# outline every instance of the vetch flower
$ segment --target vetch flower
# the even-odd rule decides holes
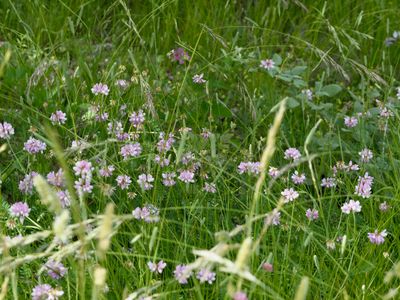
[[[336,186],[336,179],[332,177],[327,177],[329,178],[323,178],[321,183],[321,187],[330,188],[332,188]]]
[[[33,171],[24,176],[24,179],[19,182],[19,189],[22,193],[27,194],[32,194],[33,190],[33,181],[34,177],[38,175],[38,173]]]
[[[51,286],[48,284],[41,284],[34,287],[31,294],[32,298],[32,300],[58,300],[64,293],[62,290],[56,289]]]
[[[60,262],[55,261],[53,260],[49,260],[45,265],[45,267],[47,270],[48,275],[54,279],[59,279],[63,277],[64,277],[67,272],[67,268]]]
[[[65,124],[66,120],[67,120],[66,115],[65,113],[60,110],[55,111],[50,117],[50,119],[53,124],[57,124],[62,125],[60,124]]]
[[[142,208],[138,207],[133,210],[132,213],[135,219],[139,220],[143,220],[148,223],[157,222],[159,221],[159,209],[156,207],[150,204],[148,204]]]
[[[192,274],[192,273],[188,268],[186,265],[179,264],[181,265],[177,265],[173,273],[176,280],[181,284],[186,284],[188,283],[188,279]]]
[[[301,155],[300,151],[296,148],[288,148],[284,153],[284,157],[286,160],[290,160],[290,159],[294,160],[298,160],[301,156]]]
[[[275,167],[271,167],[273,166],[269,167],[268,175],[272,177],[273,178],[277,178],[279,174],[279,170]]]
[[[207,80],[203,79],[204,74],[202,73],[198,75],[197,74],[193,76],[193,78],[192,79],[194,83],[201,84],[205,83],[206,81]]]
[[[28,153],[32,154],[43,153],[46,149],[46,144],[43,142],[32,137],[30,137],[24,144],[24,148]]]
[[[304,182],[306,179],[306,177],[304,173],[300,174],[297,172],[299,171],[295,171],[294,174],[292,174],[291,178],[294,183],[298,185],[304,183]]]
[[[91,91],[94,95],[98,95],[101,94],[107,96],[109,93],[109,89],[107,85],[102,83],[97,83],[92,87]]]
[[[200,280],[200,283],[209,282],[207,283],[211,284],[215,281],[216,277],[216,273],[213,272],[205,268],[203,268],[197,273],[196,277]]]
[[[104,177],[108,178],[106,177],[111,177],[115,169],[116,168],[112,165],[108,165],[110,166],[105,166],[100,169],[99,172],[100,176]]]
[[[130,157],[136,157],[140,155],[142,151],[141,145],[139,143],[136,143],[132,144],[128,144],[122,147],[120,151],[120,153],[123,157],[125,161],[126,160]]]
[[[292,202],[293,201],[299,197],[299,193],[292,188],[288,189],[287,187],[285,190],[281,192],[281,194],[284,198],[284,203]]]
[[[274,269],[272,264],[267,262],[266,262],[262,264],[262,268],[266,271],[271,273],[272,271],[273,273],[273,269]]]
[[[54,186],[59,187],[63,187],[65,184],[65,179],[63,170],[61,168],[56,172],[53,171],[47,174],[47,179],[48,183]]]
[[[311,221],[316,220],[320,217],[319,216],[318,210],[314,209],[307,209],[306,214],[307,219]]]
[[[76,176],[79,176],[83,178],[90,177],[93,169],[91,162],[85,160],[81,160],[81,161],[76,162],[74,167],[73,168],[74,171]]]
[[[387,212],[390,208],[390,204],[389,206],[385,200],[384,202],[380,203],[379,207],[380,211],[385,212]]]
[[[23,202],[15,202],[10,208],[10,215],[13,217],[19,218],[20,222],[23,223],[24,219],[29,216],[30,210],[30,209],[27,203]]]
[[[313,98],[313,93],[311,89],[305,89],[301,91],[302,94],[306,96],[306,97],[310,102]]]
[[[156,146],[159,153],[163,153],[169,151],[172,147],[175,141],[174,136],[173,134],[169,134],[166,138],[165,133],[161,132],[159,136],[159,140]]]
[[[367,171],[363,177],[359,176],[358,183],[356,187],[355,188],[355,194],[362,197],[363,198],[369,198],[371,195],[371,191],[374,178],[373,177],[368,175],[368,173]]]
[[[62,190],[57,192],[57,195],[60,201],[62,208],[65,208],[70,206],[70,202],[71,200],[69,192],[66,190],[64,191]]]
[[[261,60],[260,65],[260,67],[265,69],[267,70],[271,70],[275,68],[275,62],[271,59],[264,59],[266,60]]]
[[[131,183],[131,178],[129,176],[125,175],[119,175],[116,179],[117,185],[123,190],[128,188]]]
[[[164,186],[170,187],[175,185],[176,183],[176,181],[174,179],[176,176],[175,172],[170,172],[172,173],[162,173],[162,178],[163,178],[162,182]]]
[[[273,212],[272,215],[272,224],[276,226],[280,224],[281,212],[277,211],[278,212]]]
[[[241,162],[238,167],[238,173],[241,174],[246,173],[251,174],[255,174],[255,175],[260,173],[260,166],[261,166],[260,162],[252,162],[248,161],[250,162]]]
[[[154,182],[154,179],[152,175],[150,174],[142,174],[140,175],[139,176],[137,182],[142,189],[145,190],[149,190],[153,188],[153,185],[150,183]]]
[[[352,211],[353,213],[360,212],[362,207],[359,201],[350,200],[349,202],[344,203],[342,207],[341,208],[342,212],[346,214],[350,214]]]
[[[157,273],[161,274],[166,266],[167,264],[162,260],[157,263],[155,263],[151,261],[150,260],[147,264],[151,272],[156,273]]]
[[[209,193],[216,193],[216,185],[213,183],[208,183],[206,182],[203,188],[203,190]]]
[[[353,127],[357,126],[358,122],[358,119],[355,117],[345,116],[344,120],[344,124],[349,128],[353,128]]]
[[[372,244],[376,244],[378,245],[384,243],[385,239],[386,235],[387,237],[387,232],[385,228],[383,231],[379,232],[376,230],[372,233],[368,233],[368,237],[370,241]]]
[[[14,129],[10,123],[4,122],[2,123],[0,123],[0,139],[9,139],[15,133]]]
[[[239,291],[235,293],[233,297],[233,300],[248,300],[246,293],[242,292],[243,291]]]
[[[137,112],[133,112],[130,116],[129,120],[132,125],[136,128],[140,128],[143,124],[145,120],[145,114],[142,109]]]
[[[373,157],[373,152],[370,150],[366,148],[365,148],[357,154],[361,155],[360,156],[360,160],[364,163],[368,163]]]
[[[183,48],[179,47],[179,48],[174,49],[169,52],[168,55],[171,60],[172,61],[176,61],[180,64],[182,64],[186,61],[188,61],[190,60],[190,56],[188,54]]]
[[[195,175],[192,171],[188,170],[184,170],[180,172],[179,179],[180,180],[186,183],[194,183],[194,175]]]

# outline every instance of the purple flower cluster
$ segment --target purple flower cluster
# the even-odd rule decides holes
[[[360,156],[360,158],[361,162],[366,163],[368,163],[373,157],[373,152],[370,150],[366,148],[365,148],[357,154],[361,155]]]
[[[57,124],[62,125],[60,124],[65,124],[66,120],[67,120],[66,115],[65,113],[60,110],[55,111],[50,117],[50,119],[53,124]]]
[[[299,193],[292,188],[286,188],[285,190],[281,192],[281,194],[284,198],[284,203],[292,202],[293,201],[299,197]]]
[[[350,214],[351,212],[355,213],[357,212],[361,212],[361,210],[362,206],[361,206],[359,201],[350,200],[349,202],[344,203],[341,209],[344,214]]]
[[[319,218],[319,214],[318,210],[314,209],[307,209],[306,214],[307,219],[311,221],[316,220]]]
[[[32,194],[33,192],[33,181],[34,177],[38,175],[38,173],[33,171],[24,176],[24,179],[19,182],[19,189],[22,193],[27,194]]]
[[[32,300],[56,300],[60,298],[64,293],[62,290],[56,289],[54,288],[48,284],[41,284],[34,287],[31,294],[32,298]]]
[[[267,70],[271,70],[275,68],[275,62],[271,59],[264,59],[266,60],[261,60],[260,65],[260,67],[265,69]]]
[[[176,173],[174,172],[170,172],[172,173],[162,173],[162,178],[163,178],[162,182],[164,186],[170,187],[175,185],[176,183],[177,182],[173,179],[176,177]]]
[[[0,123],[0,139],[10,139],[11,136],[14,135],[15,132],[14,129],[10,123],[4,122],[2,123]]]
[[[362,197],[363,198],[369,198],[371,195],[372,186],[374,178],[367,173],[366,172],[364,176],[359,176],[358,183],[355,188],[355,194]]]
[[[213,183],[208,183],[206,182],[203,188],[204,191],[210,193],[216,193],[217,189],[216,191],[216,185]]]
[[[358,119],[355,117],[345,116],[344,121],[345,126],[349,128],[352,128],[358,125]]]
[[[54,279],[59,279],[63,277],[64,277],[67,272],[67,268],[60,262],[55,261],[53,260],[49,260],[45,265],[45,267],[49,276]]]
[[[133,127],[137,128],[141,128],[145,120],[145,114],[142,109],[137,112],[133,112],[130,116],[129,120]]]
[[[205,83],[206,81],[207,80],[203,79],[204,74],[202,72],[201,74],[197,75],[199,74],[194,75],[192,79],[194,83],[201,84]]]
[[[287,160],[297,160],[301,158],[301,155],[300,151],[296,148],[288,148],[284,153],[284,158]]]
[[[304,183],[306,179],[306,177],[304,173],[299,174],[298,171],[295,171],[294,174],[292,174],[291,178],[293,182],[293,183],[298,185]]]
[[[24,148],[28,153],[32,154],[43,153],[46,149],[46,144],[43,142],[32,137],[30,137],[24,144]]]
[[[103,95],[107,96],[109,93],[109,89],[107,85],[102,83],[97,83],[92,87],[91,92],[95,95]]]
[[[76,176],[78,176],[78,180],[75,181],[75,188],[79,196],[83,196],[86,193],[91,193],[93,188],[92,184],[91,186],[92,174],[93,169],[91,162],[85,161],[87,160],[83,160],[75,163],[75,165],[73,168],[74,171]]]
[[[189,278],[192,274],[191,270],[185,265],[179,264],[181,265],[177,265],[173,273],[176,280],[181,284],[187,284]]]
[[[30,210],[31,210],[26,202],[16,202],[11,206],[9,211],[11,216],[17,218],[19,218],[20,222],[23,223],[24,219],[29,216]]]
[[[120,151],[120,153],[123,157],[125,161],[126,160],[130,157],[135,157],[139,156],[142,152],[142,149],[140,144],[139,143],[135,143],[133,144],[128,144],[122,147]]]
[[[157,222],[159,221],[159,209],[152,205],[148,204],[142,208],[138,207],[133,210],[132,213],[135,219],[139,220],[143,220],[148,223]]]
[[[216,273],[213,272],[205,268],[201,268],[203,269],[200,269],[196,276],[197,278],[198,280],[199,278],[200,283],[204,283],[206,282],[210,284],[211,284],[215,281],[216,277]]]
[[[253,162],[249,161],[247,162],[241,162],[238,166],[238,173],[241,174],[245,173],[252,174],[259,174],[260,172],[260,162]]]
[[[321,181],[321,187],[330,188],[332,188],[336,186],[336,178],[330,177],[326,178],[323,178]]]
[[[190,60],[190,56],[189,55],[183,48],[179,47],[170,51],[168,54],[168,57],[172,60],[170,61],[175,61],[179,63],[180,64],[184,64],[185,61],[189,61]]]
[[[100,176],[104,177],[108,178],[106,177],[111,177],[115,169],[116,168],[112,165],[107,165],[109,166],[105,166],[101,168],[100,168],[99,172]]]
[[[369,239],[372,244],[376,244],[378,245],[384,243],[386,235],[388,234],[385,228],[383,231],[379,232],[376,230],[372,233],[368,233],[368,237]]]
[[[62,169],[60,169],[56,172],[52,171],[51,172],[47,174],[47,179],[48,183],[56,187],[60,188],[65,186],[65,180],[64,173]]]
[[[153,188],[152,182],[154,182],[154,179],[152,175],[150,174],[140,174],[137,181],[140,187],[144,190],[149,190]]]
[[[69,192],[66,190],[61,190],[57,192],[57,195],[60,201],[62,208],[65,208],[70,206],[71,202],[71,200]]]
[[[190,170],[182,170],[179,175],[178,179],[185,183],[193,183],[195,182],[194,178],[195,174]]]
[[[116,179],[117,185],[123,190],[128,189],[128,188],[131,183],[132,182],[130,177],[127,175],[118,175]]]
[[[147,264],[149,268],[152,273],[157,273],[161,274],[162,273],[164,269],[167,265],[167,264],[162,260],[157,263],[150,261]]]

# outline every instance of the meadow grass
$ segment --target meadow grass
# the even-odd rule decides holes
[[[400,154],[399,115],[399,39],[394,32],[400,30],[398,2],[385,0],[321,1],[286,0],[264,1],[189,1],[185,0],[107,1],[5,1],[0,2],[1,32],[0,62],[0,214],[1,234],[0,263],[1,299],[202,299],[396,299],[399,285],[399,158]],[[350,200],[359,201],[361,209],[345,214]],[[60,169],[63,173],[58,184],[47,175]],[[165,184],[166,173],[177,173],[171,185]],[[42,298],[33,296],[39,287],[49,289]],[[126,190],[121,182],[123,174],[132,179]],[[112,176],[104,176],[104,166],[113,166]],[[6,132],[4,121],[12,125],[14,133]],[[292,174],[305,175],[296,185]],[[361,155],[363,149],[371,150],[372,158]],[[14,206],[18,202],[26,203],[30,210]],[[31,137],[37,139],[33,146],[25,144]],[[62,119],[50,116],[60,110]],[[166,263],[165,269],[157,264],[161,260]],[[187,271],[176,272],[179,265]]]

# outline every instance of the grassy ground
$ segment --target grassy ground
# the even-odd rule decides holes
[[[5,1],[0,3],[1,60],[0,121],[11,123],[16,132],[8,139],[0,139],[1,206],[0,211],[2,238],[0,278],[3,283],[0,299],[29,299],[35,286],[45,283],[64,291],[63,299],[199,299],[233,299],[236,292],[243,291],[251,299],[376,299],[397,291],[399,274],[391,270],[398,259],[399,239],[399,158],[400,154],[398,77],[400,40],[389,46],[385,42],[400,27],[397,1],[304,1],[300,0],[252,1]],[[71,193],[71,206],[63,210],[50,205],[60,200],[48,196],[60,189],[35,181],[36,188],[29,195],[20,191],[19,182],[32,170],[44,176],[60,168],[66,173],[65,188]],[[92,192],[76,196],[74,165],[83,159],[93,165]],[[155,162],[160,132],[173,133],[176,141],[168,152],[170,166],[162,167]],[[159,222],[149,223],[132,218],[132,210],[149,204],[159,209]],[[162,185],[162,173],[175,172],[179,176],[183,170],[195,171],[194,183],[185,183],[177,178],[175,187]],[[42,267],[50,258],[61,261],[69,271],[63,278],[55,280]],[[360,166],[356,171],[338,170],[334,188],[321,187],[322,179],[335,176],[332,167],[342,160],[348,166],[350,160]],[[364,198],[354,193],[358,181],[367,171],[373,178],[372,195]],[[26,202],[31,210],[23,223],[10,215],[10,206],[19,201]],[[134,141],[120,141],[108,131],[108,123],[118,121]],[[175,267],[181,263],[194,270],[187,284],[180,284],[174,277]],[[32,136],[48,145],[43,153],[31,154],[24,150],[24,144]],[[143,150],[139,156],[123,159],[120,152],[123,145],[139,142]],[[261,162],[260,174],[238,173],[239,163],[248,161]],[[214,283],[203,283],[195,276],[202,267],[217,273]],[[346,215],[340,208],[351,199],[361,202],[362,211]],[[167,53],[176,48],[183,48],[189,56],[182,64],[169,58]],[[153,189],[143,190],[136,181],[142,173],[154,176]],[[136,128],[129,120],[131,113],[141,109],[146,113],[143,126]],[[281,191],[293,187],[300,195],[292,202],[282,204]],[[368,235],[376,230],[388,232],[384,243],[377,245],[370,242]],[[284,151],[291,147],[299,148],[303,158],[293,162],[284,158]],[[152,273],[147,263],[162,260],[168,264],[162,274]],[[116,177],[124,174],[129,175],[133,181],[125,191],[116,185]],[[98,82],[108,84],[109,95],[94,95],[90,89]],[[58,109],[67,114],[65,124],[52,124],[50,117]],[[265,221],[275,207],[281,212],[280,224],[273,225]],[[98,170],[105,165],[114,165],[115,171],[110,178],[101,177]],[[295,171],[306,174],[305,182],[296,186],[290,178]],[[362,162],[358,153],[365,148],[371,149],[374,157],[368,162]],[[320,217],[312,222],[306,218],[306,209],[317,209]],[[354,116],[359,122],[351,129],[344,124],[344,116]],[[260,60],[273,59],[275,65],[270,71],[260,67]],[[191,77],[202,72],[207,82],[196,85]],[[268,173],[271,166],[283,170],[275,181]],[[206,183],[216,185],[216,193],[210,193],[203,189]],[[116,81],[126,79],[127,88],[117,87]],[[66,213],[72,216],[68,223],[59,222]],[[95,119],[103,113],[109,114],[106,122]],[[204,127],[212,133],[208,138],[201,137]],[[81,149],[70,148],[73,141],[82,143]],[[106,270],[106,282],[102,281],[98,270]],[[188,152],[194,153],[195,159],[185,163]],[[303,92],[308,89],[314,94],[310,101]],[[379,208],[385,201],[390,207],[386,212]],[[268,268],[264,263],[273,264],[272,273]]]

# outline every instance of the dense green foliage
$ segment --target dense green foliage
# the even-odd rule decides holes
[[[399,258],[400,92],[399,87],[400,40],[388,45],[387,39],[400,29],[398,1],[354,0],[330,0],[331,1],[275,0],[276,1],[232,0],[232,1],[144,0],[144,1],[0,1],[0,122],[10,122],[16,133],[9,139],[0,139],[0,223],[2,236],[25,236],[50,229],[57,214],[39,200],[39,193],[21,194],[18,183],[32,170],[44,176],[62,166],[74,179],[68,183],[71,192],[75,178],[72,169],[77,160],[89,160],[94,167],[93,192],[76,201],[76,211],[71,208],[72,220],[95,219],[90,226],[95,227],[108,203],[114,203],[114,213],[127,219],[118,223],[105,257],[99,254],[97,236],[85,244],[80,253],[59,254],[69,273],[57,281],[39,271],[49,256],[58,253],[68,244],[49,248],[53,240],[50,236],[5,251],[6,243],[1,237],[0,280],[4,283],[5,299],[30,299],[32,290],[39,283],[48,283],[65,291],[60,299],[124,299],[139,289],[138,298],[153,295],[154,299],[232,299],[234,291],[245,291],[249,299],[293,299],[302,278],[309,278],[308,299],[378,299],[399,284],[398,278],[385,283],[383,278]],[[194,274],[187,285],[181,285],[174,279],[175,266],[196,261],[195,249],[211,249],[216,245],[229,245],[229,250],[220,255],[235,263],[240,246],[250,237],[255,245],[241,270],[251,272],[257,280],[245,280],[242,275],[221,269],[221,263],[206,264],[217,274],[214,284],[200,283]],[[243,161],[260,161],[267,143],[267,137],[282,99],[287,107],[276,137],[276,150],[268,165],[285,169],[276,181],[267,174],[258,199],[254,188],[260,175],[240,174],[237,167]],[[137,157],[124,160],[119,152],[124,144],[108,134],[108,122],[120,120],[125,131],[138,136],[143,152]],[[166,170],[178,174],[189,166],[181,161],[188,151],[194,154],[195,183],[185,183],[178,179],[174,187],[167,187],[162,184],[162,174]],[[280,225],[263,226],[266,215],[276,207],[285,188],[295,188],[301,197],[282,206]],[[171,163],[165,169],[154,162],[159,133],[174,134],[176,142],[168,153]],[[149,204],[159,209],[160,222],[148,223],[127,217],[136,208]],[[22,225],[17,219],[15,229],[10,226],[10,206],[19,200],[28,203],[32,211]],[[334,188],[320,187],[322,178],[333,177],[332,167],[340,161],[359,163],[360,171],[351,172],[339,169]],[[374,177],[372,196],[364,198],[354,195],[359,177],[367,172]],[[106,269],[108,292],[96,291],[93,270],[99,265]],[[24,144],[32,136],[47,143],[47,151],[33,155],[24,150]],[[143,128],[135,128],[129,121],[130,113],[143,109],[147,115]],[[155,179],[151,190],[144,191],[136,182],[140,173],[152,174]],[[340,208],[351,199],[361,201],[362,212],[347,215]],[[386,229],[388,234],[383,244],[375,245],[368,239],[368,233]],[[171,49],[183,48],[190,57],[181,64],[169,58]],[[285,150],[291,147],[299,148],[303,158],[292,163],[284,158]],[[168,264],[162,274],[151,273],[146,263],[163,260]],[[130,175],[132,183],[127,191],[117,187],[115,177],[122,174]],[[110,89],[108,96],[93,95],[91,88],[98,82],[106,83]],[[112,179],[98,176],[98,168],[106,164],[116,166]],[[66,113],[66,124],[54,125],[49,118],[57,109]],[[250,219],[259,218],[250,224],[251,232],[244,230],[231,237],[227,234]],[[292,184],[292,172],[305,173],[307,179],[301,186]],[[373,159],[367,163],[360,162],[359,152],[366,148],[372,150]],[[305,216],[307,208],[319,210],[319,219],[310,222]],[[353,129],[344,125],[345,116],[356,116],[358,123]],[[272,59],[275,65],[270,71],[260,67],[260,60]],[[9,264],[32,253],[39,256],[9,267]],[[206,182],[216,184],[216,193],[206,193],[203,188]],[[194,75],[204,73],[205,83],[197,84],[192,81]],[[78,230],[71,236],[70,245],[83,239]],[[108,113],[108,121],[96,121],[96,114]],[[124,78],[130,84],[125,88],[120,88],[115,83]],[[84,143],[79,151],[70,148],[73,141]],[[266,262],[273,264],[273,273],[261,267]],[[212,133],[208,138],[201,137],[204,127]],[[379,208],[385,202],[391,207],[385,212]],[[304,91],[309,89],[313,95],[310,101]],[[57,150],[57,142],[64,151],[63,155]],[[382,110],[391,112],[383,118]]]

